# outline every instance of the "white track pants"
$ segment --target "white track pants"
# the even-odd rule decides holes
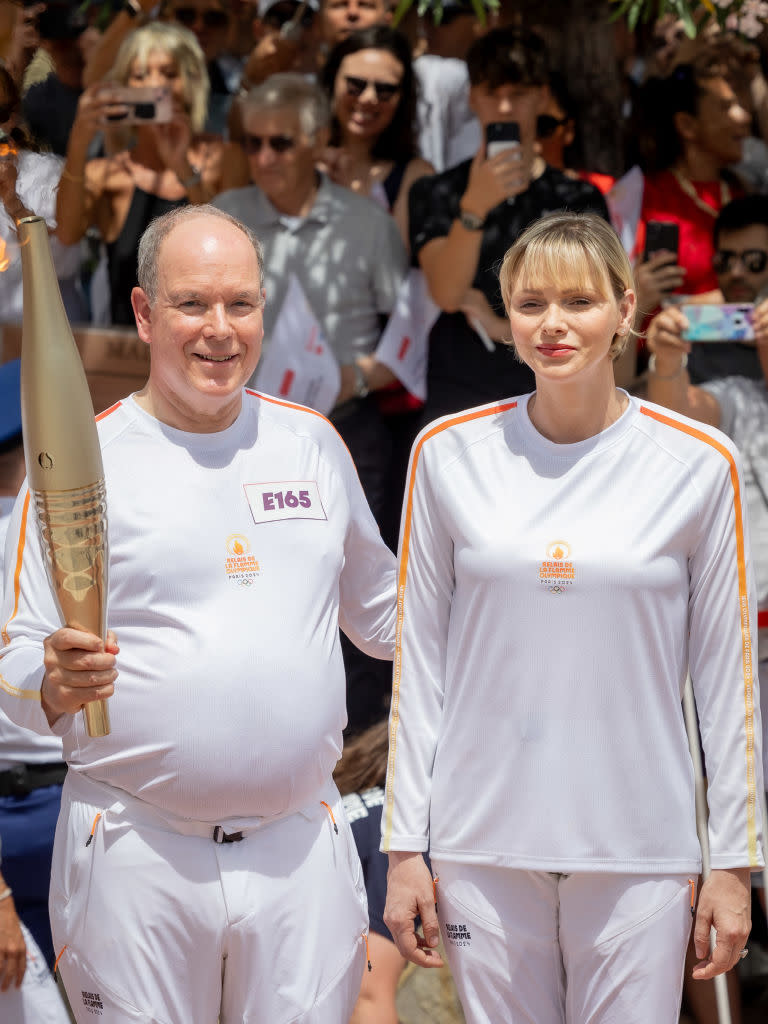
[[[685,953],[692,922],[688,876],[633,875],[606,873],[557,874],[451,862],[433,862],[433,869],[440,879],[437,886],[438,912],[444,945],[468,1024],[641,1024],[678,1024]]]
[[[366,903],[359,861],[337,792],[331,783],[310,808],[247,832],[243,841],[218,845],[199,826],[197,834],[189,834],[197,823],[175,823],[188,834],[180,834],[148,804],[71,772],[65,784],[54,850],[50,905],[53,935],[63,980],[78,1024],[135,1024],[295,1024],[346,1024],[358,993],[365,959]],[[323,799],[331,806],[340,832],[336,832]]]

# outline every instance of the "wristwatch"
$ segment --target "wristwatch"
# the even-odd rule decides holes
[[[120,9],[126,13],[130,18],[135,19],[143,18],[144,12],[137,0],[123,0],[123,2]]]
[[[482,230],[486,218],[482,218],[468,211],[460,209],[458,219],[462,226],[469,231],[477,231]]]
[[[352,363],[356,377],[355,384],[354,397],[357,398],[362,399],[368,396],[370,389],[364,373],[361,367],[356,363]]]

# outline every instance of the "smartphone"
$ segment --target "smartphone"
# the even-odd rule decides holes
[[[520,147],[520,136],[519,127],[516,122],[494,122],[486,125],[486,157],[490,158],[505,150]]]
[[[646,226],[645,261],[650,256],[662,250],[672,252],[677,260],[679,248],[679,227],[677,223],[657,220],[649,220]]]
[[[748,303],[682,305],[678,307],[689,322],[689,326],[682,335],[685,340],[693,342],[746,342],[754,340],[753,323],[753,305]]]
[[[171,122],[172,116],[172,99],[170,90],[165,87],[146,87],[134,88],[116,86],[110,89],[110,95],[114,103],[127,107],[127,112],[107,116],[108,121],[122,124],[159,123]]]

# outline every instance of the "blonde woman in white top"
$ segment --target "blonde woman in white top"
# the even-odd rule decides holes
[[[749,872],[760,864],[760,715],[752,672],[750,628],[756,617],[738,455],[725,435],[632,397],[615,387],[613,365],[630,333],[636,304],[631,269],[614,230],[592,215],[556,214],[534,223],[506,254],[500,280],[517,355],[535,371],[536,392],[439,420],[422,431],[412,452],[400,540],[398,648],[395,663],[383,848],[391,854],[386,921],[402,953],[419,965],[437,965],[438,922],[469,1023],[530,1020],[541,1024],[676,1021],[701,861],[695,825],[693,778],[680,703],[688,667],[694,683],[708,771],[712,873],[697,899],[694,978],[710,978],[736,964],[750,928]],[[420,854],[428,848],[437,880],[435,887]],[[711,923],[718,934],[711,956],[708,943]],[[417,913],[423,922],[424,939],[413,931]]]

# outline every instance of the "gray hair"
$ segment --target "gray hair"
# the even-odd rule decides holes
[[[150,305],[154,305],[157,295],[158,266],[159,254],[163,242],[177,225],[197,218],[210,217],[225,221],[241,231],[251,244],[257,257],[260,287],[263,280],[263,252],[261,244],[253,231],[232,215],[208,204],[178,207],[161,216],[154,219],[145,230],[141,237],[138,250],[138,284],[148,297]]]
[[[313,141],[318,132],[330,126],[331,115],[329,101],[322,87],[299,73],[286,72],[274,74],[250,90],[242,102],[243,120],[252,112],[270,112],[278,110],[291,110],[297,114],[302,133]]]

